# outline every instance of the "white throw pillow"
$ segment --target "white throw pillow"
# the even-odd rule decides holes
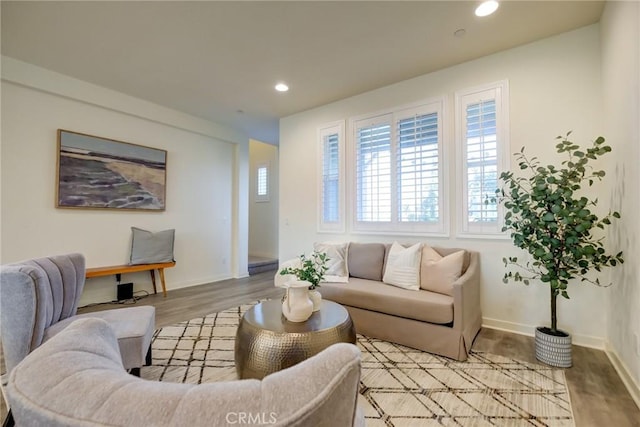
[[[347,283],[349,275],[347,260],[349,243],[317,242],[314,245],[314,251],[326,253],[329,259],[327,262],[328,269],[326,273],[323,282],[340,282]]]
[[[420,290],[419,276],[420,270],[421,248],[422,244],[418,243],[408,248],[405,248],[395,241],[391,247],[389,252],[383,277],[383,282],[392,285],[411,290]]]
[[[420,278],[420,287],[423,289],[451,296],[453,295],[453,283],[462,275],[462,267],[464,262],[465,250],[455,252],[444,257],[428,245],[424,245],[422,252],[422,256]]]

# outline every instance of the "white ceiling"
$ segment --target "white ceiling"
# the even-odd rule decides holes
[[[559,33],[597,22],[603,10],[602,1],[503,1],[497,12],[488,18],[475,18],[473,11],[478,2],[456,1],[380,1],[330,2],[326,1],[244,2],[197,1],[120,2],[72,1],[19,2],[1,1],[1,54],[239,129],[250,137],[271,143],[278,143],[278,118]],[[282,79],[292,88],[288,93],[276,93],[272,87]],[[459,29],[466,29],[465,37],[456,37],[453,33]]]

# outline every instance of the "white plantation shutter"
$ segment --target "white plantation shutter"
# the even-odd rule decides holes
[[[355,141],[356,149],[356,221],[360,223],[391,222],[391,125],[386,116],[377,120],[366,120],[357,122],[355,131],[356,135]]]
[[[498,178],[500,173],[506,169],[503,164],[507,159],[508,148],[507,131],[507,93],[508,87],[506,82],[501,82],[494,85],[457,93],[456,98],[458,120],[457,135],[461,164],[460,186],[459,190],[461,207],[460,230],[462,234],[501,234],[502,222],[502,208],[497,204],[490,201],[499,185]]]
[[[400,222],[417,221],[437,222],[440,216],[439,201],[440,190],[439,186],[440,178],[438,113],[431,113],[398,120],[398,139],[399,143],[397,157],[398,195],[398,217]]]
[[[497,143],[495,105],[495,98],[467,105],[466,112],[466,159],[467,199],[467,222],[495,223],[498,219],[497,203],[484,203],[487,199],[493,197],[497,186]]]
[[[257,180],[258,180],[257,187],[257,192],[259,196],[265,196],[269,193],[267,192],[268,186],[268,170],[266,166],[258,167]]]
[[[256,202],[265,202],[269,201],[269,188],[268,165],[266,164],[261,164],[257,166],[256,173],[256,196],[255,198]]]
[[[339,232],[344,231],[344,209],[343,205],[344,193],[344,175],[343,170],[344,158],[344,122],[337,122],[323,127],[318,130],[319,148],[319,169],[321,173],[319,183],[318,196],[319,216],[318,231],[326,231]]]
[[[442,105],[444,100],[437,101],[383,115],[354,120],[352,125],[355,162],[355,199],[353,227],[356,231],[444,233],[445,221],[442,168]]]
[[[323,137],[323,164],[322,169],[323,173],[322,186],[323,222],[328,223],[334,223],[338,222],[340,218],[339,211],[339,140],[337,132]]]

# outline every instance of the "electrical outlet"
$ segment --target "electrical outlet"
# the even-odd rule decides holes
[[[635,348],[636,354],[639,358],[640,356],[640,337],[638,333],[634,333],[635,341]]]
[[[221,261],[222,263],[222,265],[226,265],[227,261],[227,260],[224,256]]]

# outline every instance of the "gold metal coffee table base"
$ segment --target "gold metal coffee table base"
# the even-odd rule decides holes
[[[307,321],[298,323],[290,322],[282,315],[282,308],[280,300],[270,300],[258,304],[246,312],[240,322],[235,339],[235,367],[240,379],[252,378],[261,379],[270,374],[294,365],[318,353],[333,344],[343,342],[355,344],[356,336],[354,325],[346,309],[340,305],[331,301],[323,300],[321,309],[313,314]]]

